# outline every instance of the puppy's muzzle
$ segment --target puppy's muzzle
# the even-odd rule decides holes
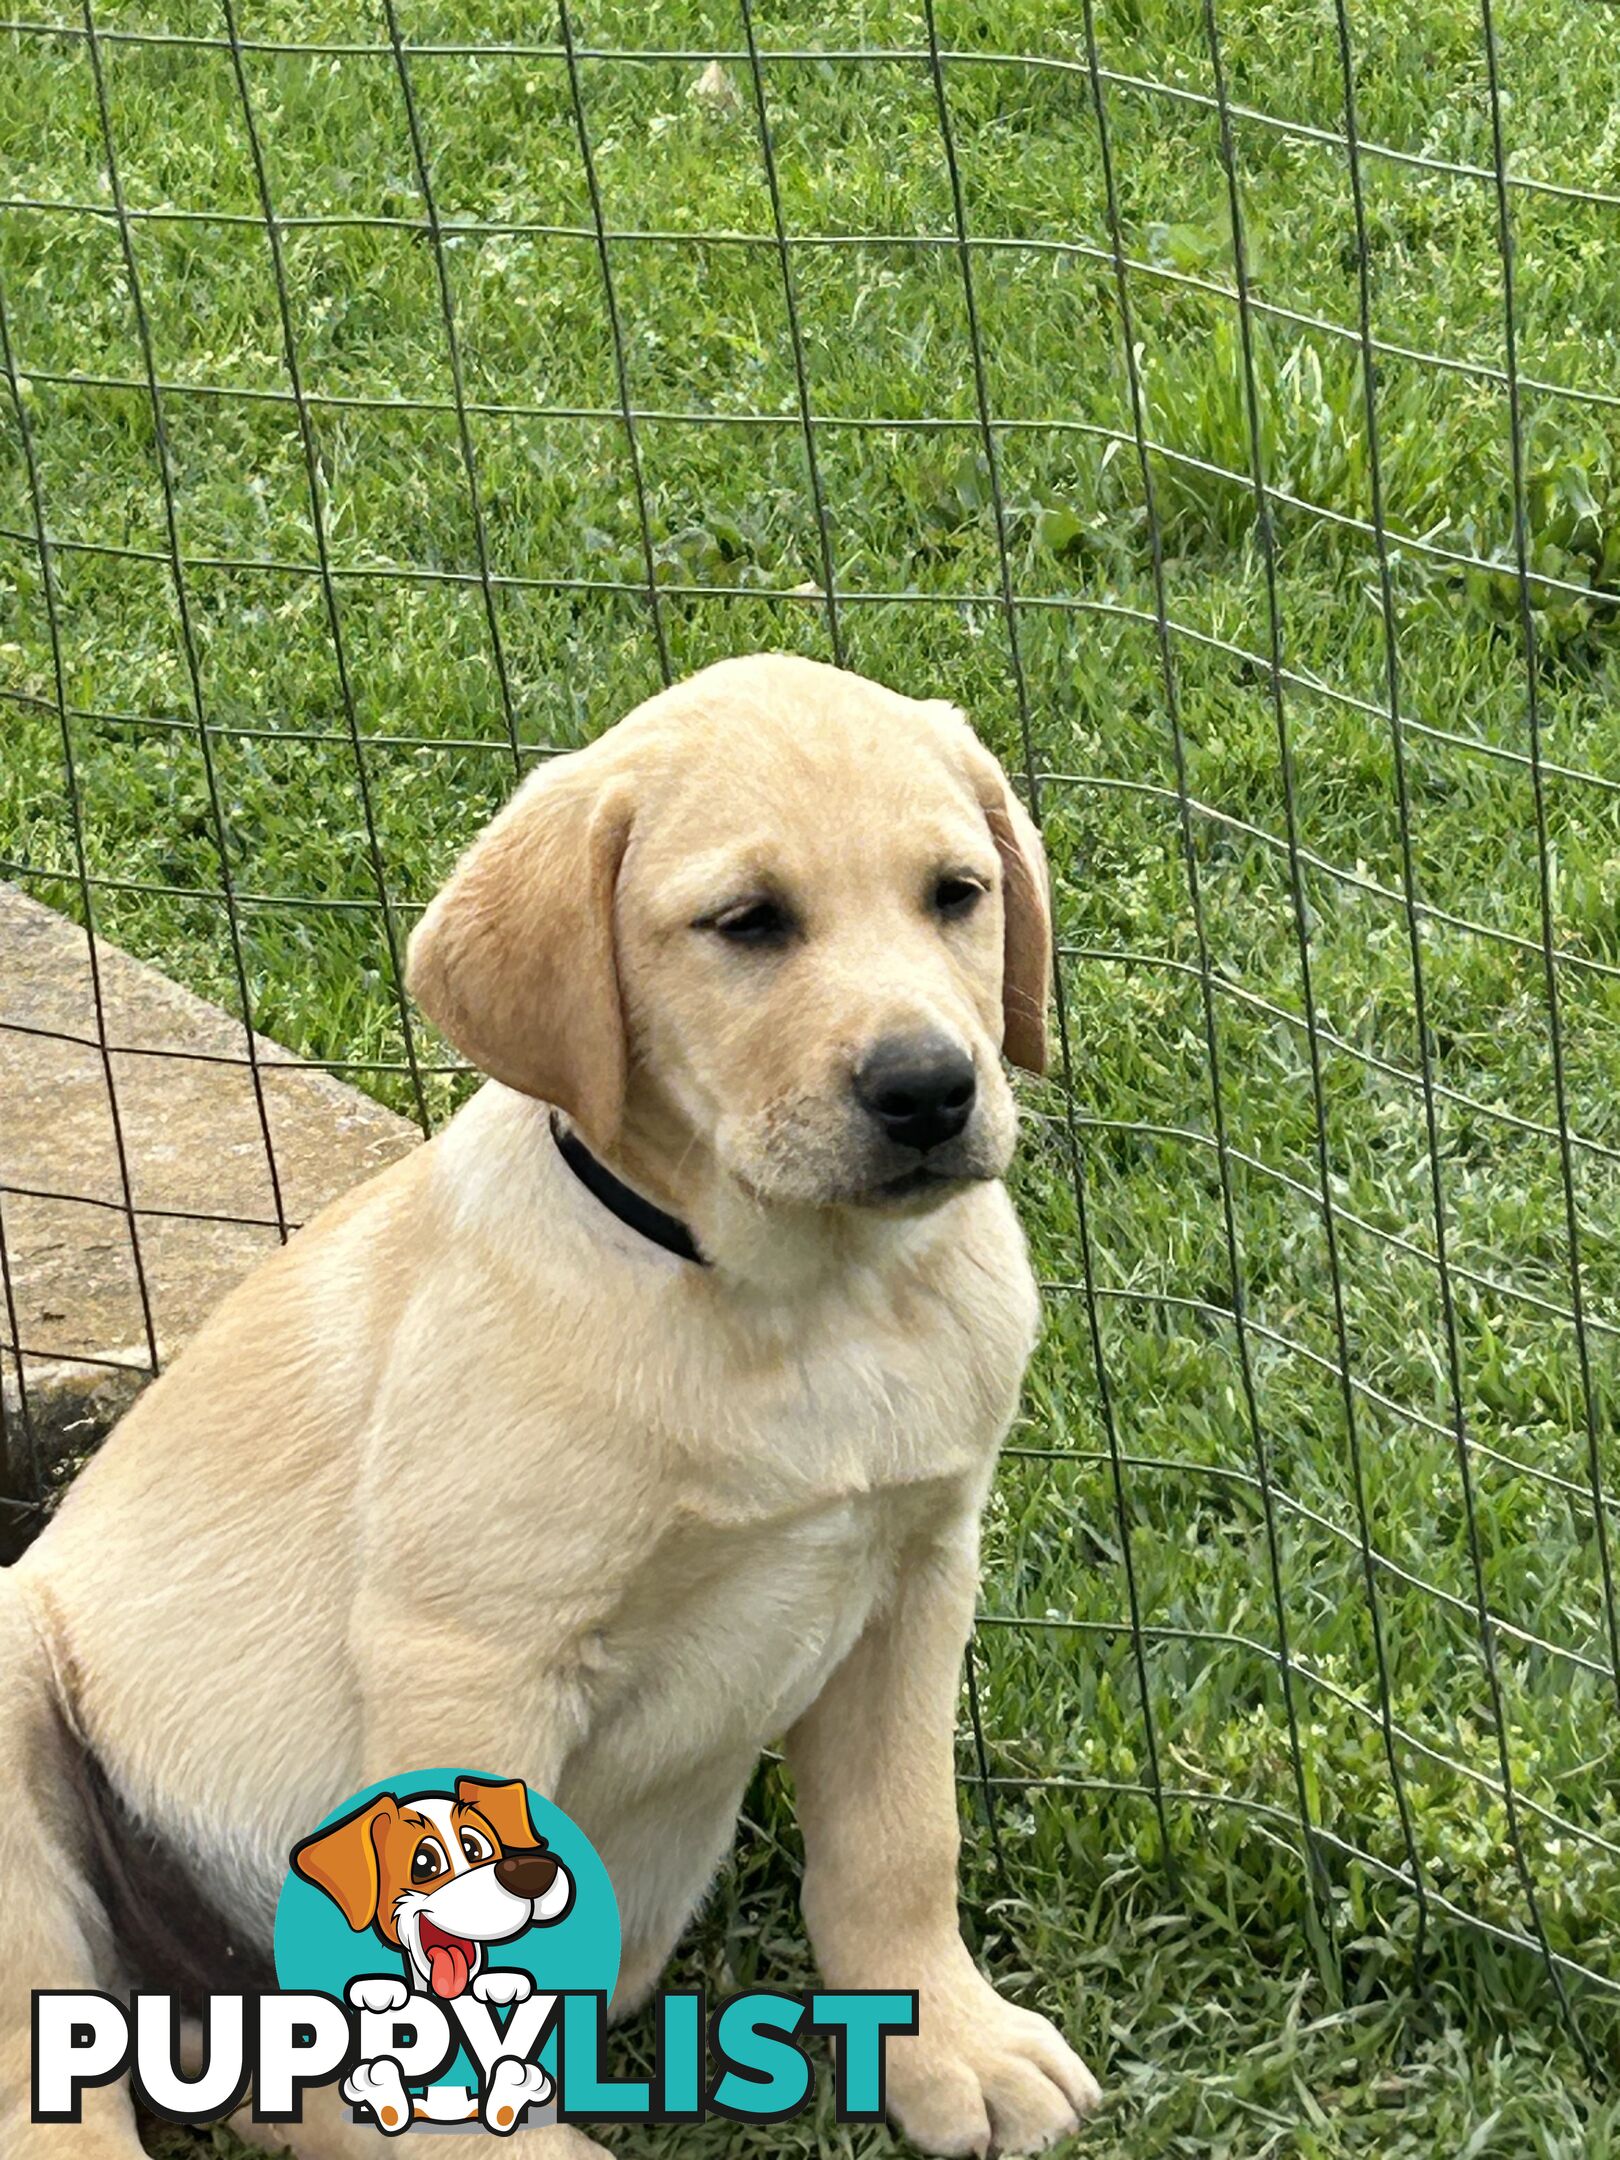
[[[506,1852],[494,1864],[495,1879],[501,1887],[516,1897],[532,1902],[544,1897],[556,1881],[560,1866],[552,1854],[539,1848]]]
[[[883,1039],[867,1054],[853,1075],[852,1087],[858,1102],[888,1141],[924,1155],[960,1136],[972,1116],[977,1090],[974,1062],[967,1050],[936,1030]]]

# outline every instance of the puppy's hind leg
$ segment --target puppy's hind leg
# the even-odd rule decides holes
[[[0,1572],[0,1875],[5,1915],[0,1966],[0,2153],[8,2160],[143,2160],[130,2100],[123,2081],[84,2090],[79,2124],[35,2124],[32,2119],[32,1992],[37,1989],[107,1990],[117,1981],[116,1959],[107,1922],[85,1873],[88,1838],[68,1734],[58,1704],[46,1638],[29,1592],[10,1570]]]

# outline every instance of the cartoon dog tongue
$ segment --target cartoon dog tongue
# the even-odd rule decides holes
[[[441,1998],[453,1999],[465,1990],[469,1980],[471,1963],[466,1946],[459,1941],[439,1940],[427,1947],[432,1992]]]

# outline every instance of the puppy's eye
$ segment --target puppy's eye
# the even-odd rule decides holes
[[[493,1857],[493,1850],[488,1841],[476,1829],[464,1828],[460,1834],[460,1844],[464,1855],[470,1863],[478,1864]]]
[[[413,1883],[420,1883],[434,1878],[446,1870],[448,1861],[444,1850],[436,1838],[425,1837],[417,1845],[411,1858],[410,1875]]]
[[[956,875],[948,875],[938,879],[932,895],[932,904],[936,913],[947,919],[956,919],[970,914],[985,895],[985,887],[974,878]]]
[[[769,946],[784,943],[792,933],[795,925],[787,909],[774,899],[762,898],[739,903],[710,918],[703,926],[711,929],[730,942],[744,945]]]

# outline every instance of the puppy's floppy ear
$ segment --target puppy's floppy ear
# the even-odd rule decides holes
[[[1037,1075],[1044,1073],[1047,1061],[1046,1004],[1050,986],[1053,938],[1048,864],[1038,830],[998,768],[1002,800],[986,804],[986,814],[1002,865],[1004,909],[1004,1051],[1011,1062]]]
[[[614,952],[613,901],[630,822],[628,782],[604,777],[604,766],[589,749],[538,770],[469,849],[418,925],[409,944],[408,986],[429,1016],[472,1063],[506,1085],[561,1107],[595,1145],[609,1146],[622,1118],[628,1056]]]
[[[491,1783],[463,1776],[457,1781],[456,1798],[464,1805],[477,1808],[496,1833],[505,1851],[532,1849],[543,1843],[530,1817],[526,1787],[519,1781]]]
[[[301,1842],[290,1855],[295,1872],[329,1896],[339,1907],[352,1930],[361,1931],[371,1926],[378,1915],[380,1892],[378,1834],[398,1819],[398,1803],[393,1795],[383,1795],[333,1826]]]
[[[946,703],[933,709],[950,715],[967,738],[970,773],[1001,862],[1004,908],[1003,1049],[1010,1062],[1037,1075],[1045,1073],[1047,1058],[1045,1014],[1051,974],[1053,936],[1048,865],[1040,835],[997,762],[972,733],[964,715]]]

